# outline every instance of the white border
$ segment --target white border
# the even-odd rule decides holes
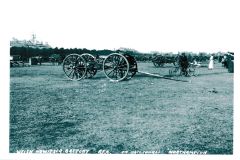
[[[49,30],[47,25],[37,27],[32,24],[21,25],[21,22],[27,23],[26,18],[32,19],[37,17],[40,22],[45,18],[46,22],[50,22],[54,20],[54,16],[49,18],[45,17],[40,19],[41,12],[36,15],[27,14],[31,7],[30,11],[39,11],[38,7],[42,8],[46,5],[53,7],[60,4],[60,8],[64,6],[64,4],[77,3],[77,1],[47,1],[43,0],[31,1],[26,0],[20,1],[10,0],[8,1],[0,1],[1,30],[0,47],[1,60],[0,67],[1,71],[0,84],[1,91],[0,124],[1,131],[0,140],[0,159],[71,159],[111,159],[116,158],[123,159],[174,159],[214,159],[225,160],[240,159],[240,154],[239,153],[240,149],[239,144],[240,140],[239,123],[240,116],[239,109],[239,102],[238,98],[240,85],[239,76],[239,55],[240,47],[239,40],[240,34],[239,30],[240,26],[237,22],[240,18],[237,16],[240,15],[237,1],[233,0],[222,0],[218,1],[212,0],[209,1],[205,0],[193,2],[189,0],[177,1],[179,0],[160,1],[159,3],[163,4],[167,3],[168,7],[172,6],[171,10],[173,13],[169,13],[167,9],[159,8],[165,11],[166,19],[159,22],[166,22],[170,18],[174,18],[174,14],[181,14],[173,11],[175,10],[179,11],[182,7],[182,15],[188,15],[194,11],[189,7],[197,5],[201,8],[202,6],[202,16],[200,13],[195,17],[182,18],[185,24],[189,24],[189,20],[193,18],[198,18],[194,22],[195,24],[205,22],[205,24],[194,25],[192,30],[189,31],[190,33],[201,32],[196,35],[204,35],[197,37],[186,35],[184,26],[178,26],[179,21],[178,20],[174,27],[180,27],[179,31],[184,31],[181,33],[174,31],[176,34],[176,40],[172,39],[159,40],[158,37],[153,36],[150,42],[156,42],[163,45],[162,51],[184,50],[191,51],[204,51],[204,49],[211,51],[231,51],[235,53],[234,93],[234,154],[229,156],[220,155],[194,156],[189,156],[179,155],[175,156],[171,155],[68,155],[70,154],[64,155],[28,155],[8,154],[9,142],[9,57],[9,42],[16,33],[29,34],[37,30],[41,33],[45,33]],[[118,6],[117,11],[119,12],[127,3],[131,7],[139,6],[141,8],[149,7],[149,5],[145,6],[147,1],[131,1],[119,0],[112,2],[105,0],[98,2],[94,0],[87,1],[80,1],[81,3],[85,3],[89,6],[97,4],[101,7],[109,4],[115,7]],[[121,34],[131,34],[123,32],[116,36],[120,36],[120,40],[115,40],[125,46],[112,46],[115,47],[129,47],[142,45],[140,40],[128,46],[128,44],[121,38]],[[90,19],[97,13],[87,9],[83,10]],[[155,33],[148,30],[139,30],[144,32],[142,38],[149,38],[148,36]],[[123,12],[117,14],[118,18],[125,18],[129,15]],[[57,16],[61,9],[55,15],[57,20],[61,20],[61,16]],[[44,9],[41,10],[44,16],[50,15],[52,13],[44,13]],[[140,29],[146,28],[148,29],[148,23],[147,25],[143,23],[143,27]],[[70,39],[69,42],[79,41],[79,39]],[[170,27],[170,29],[166,28],[166,34],[171,29],[175,29]],[[19,7],[22,7],[23,13],[20,13]],[[95,47],[86,44],[86,48]],[[184,36],[192,38],[189,40],[185,39]],[[68,35],[63,33],[66,38],[70,38]],[[220,15],[218,8],[223,11]],[[150,5],[150,9],[157,9]],[[97,5],[92,8],[98,10]],[[137,19],[145,15],[136,16]],[[129,24],[131,19],[126,19]],[[141,24],[141,19],[136,22]],[[44,28],[42,31],[37,29],[39,28]],[[169,24],[174,25],[174,21]],[[157,32],[156,34],[164,33],[162,32]],[[94,44],[100,48],[102,47],[96,44]],[[173,38],[174,34],[169,36]],[[153,50],[156,50],[152,44]],[[216,32],[212,33],[215,28]],[[163,34],[166,38],[168,35]],[[223,26],[218,26],[222,23]],[[133,36],[136,36],[137,31]],[[113,19],[116,17],[109,17]],[[87,42],[91,40],[86,39]],[[191,6],[187,6],[189,3]],[[120,27],[124,27],[122,24]],[[29,37],[23,37],[27,39]],[[198,44],[202,42],[204,44]],[[116,1],[117,5],[114,4]],[[122,31],[127,31],[126,29]],[[134,49],[139,49],[135,47]]]

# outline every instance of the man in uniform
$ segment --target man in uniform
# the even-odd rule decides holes
[[[188,75],[187,71],[189,64],[187,56],[186,57],[185,53],[182,53],[179,58],[179,64],[182,72],[186,77]]]

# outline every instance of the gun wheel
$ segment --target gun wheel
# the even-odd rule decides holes
[[[129,69],[129,63],[127,59],[121,54],[116,53],[112,53],[114,54],[111,54],[104,60],[103,65],[103,70],[106,77],[112,81],[114,81],[116,82],[124,80],[128,75]]]
[[[69,55],[64,59],[63,64],[63,70],[66,76],[71,80],[80,80],[84,78],[86,73],[87,68],[86,67],[86,62],[83,57],[77,54],[71,54]]]

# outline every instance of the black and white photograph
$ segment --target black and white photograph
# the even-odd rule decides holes
[[[5,16],[3,22],[7,30],[3,31],[4,39],[3,45],[6,49],[2,51],[5,72],[1,75],[1,96],[4,101],[1,111],[1,125],[4,130],[0,140],[5,144],[0,148],[2,155],[1,159],[55,159],[88,159],[92,158],[97,159],[131,158],[146,159],[150,158],[159,159],[235,159],[239,158],[237,141],[239,125],[237,121],[239,113],[236,85],[238,85],[238,69],[237,64],[239,48],[234,38],[240,35],[237,31],[240,25],[236,23],[237,13],[237,3],[233,0],[208,1],[172,0],[136,0],[71,0],[49,1],[11,0],[0,5]]]

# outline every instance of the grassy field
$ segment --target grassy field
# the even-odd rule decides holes
[[[90,150],[89,153],[97,153],[100,149],[108,150],[112,153],[120,153],[123,151],[142,151],[157,151],[160,153],[168,153],[172,150],[191,151],[207,151],[207,154],[232,154],[233,150],[233,74],[229,73],[217,63],[216,67],[213,71],[206,68],[199,68],[199,77],[179,77],[190,82],[182,82],[150,77],[144,75],[138,74],[130,80],[117,83],[111,83],[100,71],[94,78],[82,80],[77,82],[68,80],[64,75],[61,66],[40,66],[11,68],[10,75],[10,152],[17,152],[17,150],[60,149],[83,149]],[[152,63],[139,63],[139,70],[166,75],[171,66],[167,66],[163,68],[154,68]]]

